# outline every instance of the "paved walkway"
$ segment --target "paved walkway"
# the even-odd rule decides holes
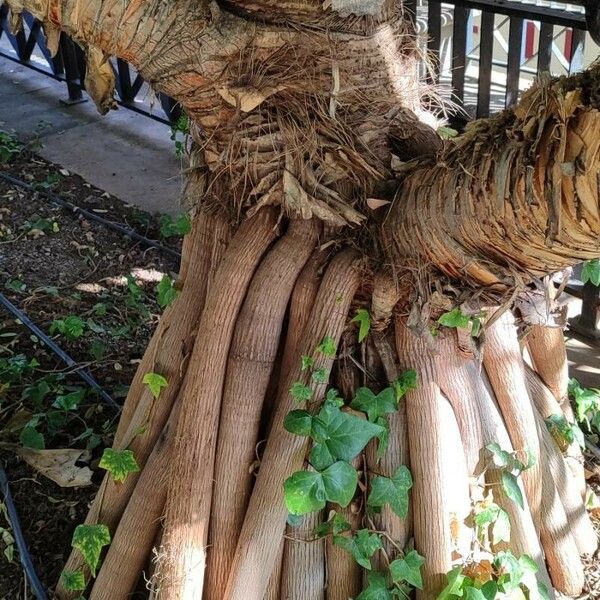
[[[175,157],[169,126],[122,108],[103,117],[98,114],[92,101],[68,107],[59,101],[67,96],[65,84],[8,60],[0,56],[0,129],[14,131],[21,140],[36,141],[41,145],[35,150],[45,158],[61,165],[124,201],[151,212],[179,213],[178,200],[182,182],[180,161]]]

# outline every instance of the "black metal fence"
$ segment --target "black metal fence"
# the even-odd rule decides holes
[[[9,21],[9,10],[6,4],[0,4],[0,42],[3,38],[10,42],[0,49],[0,56],[21,64],[55,79],[66,83],[67,98],[62,101],[68,104],[75,104],[86,100],[83,94],[86,66],[83,50],[65,34],[61,34],[58,53],[53,58],[47,46],[41,23],[28,13],[23,13],[23,28],[14,35],[10,30]],[[180,106],[171,98],[163,94],[157,95],[162,115],[157,113],[136,100],[143,94],[148,93],[143,78],[127,62],[120,59],[112,59],[111,64],[115,73],[117,100],[118,104],[126,108],[145,115],[155,120],[169,124],[177,121],[181,114]]]
[[[520,89],[520,80],[525,71],[531,78],[536,74],[551,71],[552,55],[557,53],[555,40],[561,33],[564,38],[565,53],[561,56],[563,72],[572,73],[583,68],[586,43],[594,44],[593,39],[599,40],[598,19],[600,2],[588,0],[576,0],[572,2],[545,2],[545,6],[513,0],[451,0],[443,3],[437,0],[410,0],[411,7],[418,20],[425,21],[426,42],[431,53],[441,58],[444,41],[443,29],[452,29],[449,34],[451,49],[449,76],[454,101],[461,109],[466,107],[465,84],[467,80],[467,62],[478,71],[470,78],[476,88],[474,100],[469,112],[471,117],[485,117],[500,107],[497,96],[502,95],[501,104],[509,107],[517,101]],[[492,73],[505,70],[504,89],[496,93],[496,104],[492,104]],[[502,30],[508,30],[502,53],[507,56],[503,62],[496,57]],[[479,41],[476,54],[469,46],[476,28]],[[537,59],[534,68],[526,64],[534,53]],[[577,6],[588,5],[587,20],[584,10],[577,11]],[[434,80],[440,81],[440,66],[433,74]],[[524,55],[524,44],[531,46],[526,49],[529,55]],[[474,25],[474,13],[478,19],[478,24]],[[537,48],[530,47],[537,41]]]
[[[592,43],[587,30],[600,39],[600,12],[600,1],[584,0],[543,2],[544,6],[516,0],[406,0],[405,4],[416,20],[425,45],[440,58],[439,68],[431,75],[434,80],[444,79],[442,48],[451,53],[445,73],[453,101],[461,109],[467,108],[470,117],[485,117],[503,105],[510,106],[516,102],[520,89],[520,79],[524,71],[532,76],[532,68],[523,61],[524,44],[529,44],[525,37],[526,29],[535,23],[537,42],[537,64],[535,69],[538,73],[550,70],[555,44],[556,31],[567,31],[569,38],[568,57],[563,57],[564,71],[571,73],[582,68],[585,43]],[[82,50],[65,35],[61,35],[58,55],[51,58],[40,22],[25,13],[23,30],[14,35],[10,31],[7,5],[0,4],[0,43],[3,36],[11,44],[0,49],[0,55],[66,83],[69,103],[83,101],[85,62]],[[181,112],[173,100],[164,95],[158,95],[163,117],[136,100],[148,91],[142,77],[125,61],[117,59],[111,62],[116,76],[117,100],[120,105],[163,122],[176,122]],[[495,39],[507,29],[505,48],[501,51],[507,56],[503,62],[496,57]],[[501,92],[493,88],[491,75],[505,69],[505,80]],[[583,11],[574,11],[572,6],[588,4],[588,19]],[[471,47],[474,29],[479,41],[476,48]],[[474,88],[465,93],[466,84]],[[34,50],[38,59],[32,61]]]

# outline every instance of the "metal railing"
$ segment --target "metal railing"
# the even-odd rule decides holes
[[[489,116],[495,110],[515,103],[524,87],[528,86],[536,75],[545,72],[559,74],[576,72],[584,68],[586,46],[594,56],[600,52],[593,40],[591,33],[598,39],[598,31],[590,31],[590,23],[594,23],[594,16],[588,12],[588,20],[583,8],[584,0],[572,2],[525,2],[514,0],[412,0],[411,4],[423,42],[437,59],[432,80],[447,84],[451,91],[451,98],[458,107],[465,110],[468,118]],[[563,51],[558,46],[559,37],[563,43]]]
[[[0,56],[23,65],[57,80],[65,82],[68,96],[62,101],[68,104],[76,104],[84,101],[86,63],[83,50],[65,34],[61,34],[58,53],[53,58],[47,46],[41,23],[28,13],[23,13],[23,28],[15,34],[10,31],[9,10],[6,4],[0,4],[0,42],[4,40],[9,41],[0,48]],[[141,76],[125,61],[118,59],[111,59],[111,64],[115,73],[117,101],[119,105],[163,123],[171,124],[177,122],[181,114],[180,106],[173,100],[164,94],[157,95],[162,116],[144,103],[138,101],[141,96],[148,93],[148,87]]]

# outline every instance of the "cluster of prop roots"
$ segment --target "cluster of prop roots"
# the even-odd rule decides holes
[[[308,543],[293,538],[311,536],[286,531],[283,480],[306,464],[307,440],[284,431],[283,417],[298,405],[288,394],[292,382],[306,380],[300,357],[311,353],[326,335],[338,343],[338,359],[323,359],[322,367],[331,368],[332,384],[348,397],[357,386],[384,387],[407,367],[418,371],[419,389],[409,392],[392,418],[388,451],[378,464],[368,446],[362,476],[367,487],[372,473],[390,475],[401,465],[408,465],[415,480],[407,519],[383,509],[376,524],[401,548],[413,538],[416,549],[425,557],[422,598],[435,598],[445,584],[445,573],[469,559],[470,483],[485,445],[495,441],[508,451],[530,449],[537,462],[521,476],[526,499],[524,510],[499,493],[494,499],[509,513],[512,524],[510,548],[516,556],[527,553],[539,564],[538,577],[553,589],[575,597],[585,585],[581,556],[596,550],[596,538],[585,509],[582,458],[574,446],[562,453],[550,437],[543,419],[556,414],[572,419],[566,395],[566,360],[561,331],[536,326],[521,347],[512,317],[508,312],[487,330],[482,363],[462,349],[455,330],[442,331],[432,349],[406,327],[405,317],[393,313],[395,291],[382,276],[367,276],[363,257],[329,242],[313,219],[279,222],[277,212],[266,207],[244,222],[233,235],[225,219],[199,212],[184,245],[180,295],[163,316],[129,391],[114,441],[115,449],[131,449],[142,469],[119,484],[106,476],[88,514],[87,523],[105,523],[113,537],[88,596],[90,600],[124,600],[146,579],[161,599],[257,600],[281,598],[347,600],[361,593],[364,572],[349,554],[325,540]],[[367,308],[377,321],[366,341],[359,345],[350,319],[357,307]],[[161,373],[169,383],[156,400],[141,380],[147,372]],[[358,497],[343,513],[358,528],[364,520],[364,507]],[[86,569],[76,549],[65,568]],[[485,474],[487,484],[498,483],[499,473],[491,468]],[[76,596],[59,585],[57,594],[62,600]],[[312,382],[316,395],[326,386]],[[305,520],[307,530],[316,519]]]

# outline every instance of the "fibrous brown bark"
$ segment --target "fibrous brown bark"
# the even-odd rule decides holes
[[[306,441],[301,438],[295,438],[283,430],[284,417],[294,405],[288,391],[294,381],[304,381],[307,375],[302,371],[300,361],[301,354],[311,355],[325,336],[330,336],[337,342],[345,325],[349,307],[360,280],[360,260],[354,252],[346,251],[335,258],[326,271],[300,344],[295,368],[290,372],[279,398],[273,423],[257,479],[241,531],[235,556],[224,597],[228,600],[259,599],[263,597],[278,554],[278,541],[285,525],[287,515],[281,484],[290,473],[302,468],[307,449]],[[330,368],[332,360],[326,357],[319,357],[315,362],[316,368]],[[314,397],[319,398],[324,385],[311,383],[315,389]]]
[[[215,276],[198,328],[201,342],[195,345],[189,362],[195,366],[189,372],[180,402],[180,412],[177,423],[166,509],[161,560],[161,598],[191,598],[202,594],[204,573],[205,550],[208,536],[216,435],[227,357],[236,320],[248,286],[263,254],[276,235],[276,216],[273,211],[265,210],[243,224],[232,241]]]
[[[264,259],[253,278],[236,324],[229,355],[222,402],[215,462],[214,487],[211,514],[211,530],[209,535],[208,570],[205,598],[220,600],[226,582],[248,500],[253,476],[251,469],[254,460],[263,402],[272,372],[283,324],[286,309],[296,279],[315,246],[318,230],[312,221],[292,221],[288,231]],[[238,466],[232,473],[232,465]]]

